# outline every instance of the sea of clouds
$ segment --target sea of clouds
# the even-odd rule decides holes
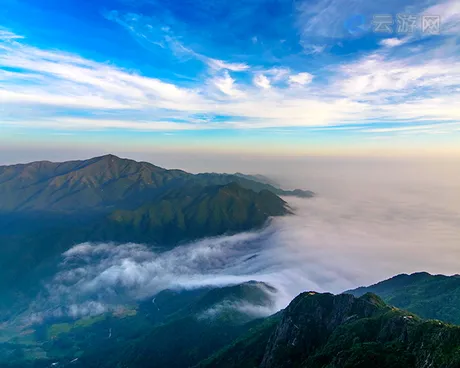
[[[337,293],[360,286],[374,283],[397,274],[424,271],[433,273],[454,274],[460,272],[460,182],[450,169],[443,171],[438,167],[430,173],[414,166],[392,168],[368,166],[357,166],[355,173],[339,165],[333,170],[322,167],[306,167],[296,172],[305,173],[285,184],[314,190],[318,195],[312,199],[286,198],[296,215],[275,218],[262,230],[201,240],[177,247],[167,252],[140,244],[80,244],[64,253],[58,272],[43,293],[49,306],[48,313],[77,317],[96,314],[118,308],[124,304],[152,296],[164,289],[188,289],[206,286],[223,286],[253,280],[266,282],[277,288],[276,303],[263,313],[269,314],[284,307],[299,293],[306,290],[326,291]]]

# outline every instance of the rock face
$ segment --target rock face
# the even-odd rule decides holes
[[[308,292],[299,295],[271,324],[267,324],[265,330],[255,330],[229,347],[205,362],[199,367],[230,368],[364,368],[449,368],[460,367],[460,327],[447,325],[437,321],[425,321],[412,314],[387,305],[376,295],[369,293],[359,298],[347,294],[337,295]],[[250,352],[259,359],[250,358]]]
[[[309,357],[314,351],[326,343],[328,339],[335,329],[342,324],[358,318],[368,318],[379,312],[382,302],[377,298],[373,298],[369,296],[359,299],[347,294],[335,296],[331,294],[320,294],[309,292],[300,295],[294,299],[285,311],[282,319],[267,345],[267,349],[260,367],[265,368],[277,367],[282,368],[292,367]]]

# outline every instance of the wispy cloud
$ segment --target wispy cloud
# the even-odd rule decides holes
[[[223,75],[213,77],[211,80],[211,84],[215,86],[219,91],[228,96],[233,98],[244,97],[244,93],[235,85],[235,80],[229,75],[228,71],[224,71]]]
[[[406,43],[406,39],[398,38],[386,38],[381,41],[380,40],[380,45],[388,48],[400,46]]]
[[[399,132],[408,133],[420,133],[420,132],[433,134],[441,132],[449,133],[459,129],[460,123],[456,122],[457,123],[450,123],[428,124],[424,124],[412,126],[393,127],[379,128],[369,128],[363,129],[360,131],[375,133],[401,133]]]
[[[289,76],[289,83],[294,85],[296,84],[304,86],[312,82],[314,76],[309,73],[303,72],[301,73],[300,73],[292,75]]]
[[[208,68],[192,83],[188,82],[165,80],[124,69],[110,63],[90,60],[74,54],[48,50],[29,45],[25,39],[9,31],[2,31],[0,39],[0,96],[4,116],[0,124],[12,126],[37,126],[55,129],[95,129],[180,130],[225,128],[236,129],[279,127],[314,127],[342,125],[352,123],[399,122],[403,124],[420,121],[442,122],[459,120],[460,112],[456,106],[460,91],[460,61],[458,46],[447,41],[431,48],[422,47],[407,53],[405,39],[388,38],[381,41],[384,47],[345,62],[327,65],[316,73],[281,65],[269,68],[259,65],[251,65],[235,60],[225,61],[204,56],[186,46],[166,28],[161,42],[164,47],[174,46],[172,51],[190,55]],[[206,114],[210,121],[194,121],[194,114]],[[212,125],[212,117],[224,115],[230,118]],[[55,107],[61,109],[61,115],[52,112]],[[132,15],[130,22],[138,22],[139,18]]]
[[[320,54],[324,52],[327,46],[328,45],[324,45],[306,44],[305,42],[301,42],[301,47],[302,45],[305,54],[308,55],[313,55]]]
[[[254,78],[253,80],[255,85],[259,87],[264,89],[268,89],[271,88],[270,80],[263,74],[257,74]]]
[[[14,33],[7,30],[3,30],[0,27],[0,40],[12,40],[24,38],[22,36],[14,34]]]
[[[210,58],[206,58],[205,60],[209,66],[213,69],[218,70],[224,69],[236,72],[248,70],[249,68],[250,67],[246,64],[242,63],[230,63],[220,60]]]

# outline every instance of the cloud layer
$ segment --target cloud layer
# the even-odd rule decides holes
[[[458,273],[460,256],[458,227],[460,223],[460,204],[457,193],[460,177],[451,169],[457,165],[422,164],[357,162],[345,164],[341,162],[330,163],[326,162],[308,163],[309,170],[295,170],[287,164],[283,169],[292,173],[290,177],[281,171],[287,184],[312,188],[318,193],[317,197],[307,200],[287,198],[297,215],[274,219],[266,229],[231,236],[205,239],[164,252],[137,244],[81,244],[64,253],[60,269],[36,305],[39,310],[45,301],[52,315],[80,316],[115,309],[126,303],[151,296],[165,288],[180,289],[235,284],[251,280],[267,282],[278,290],[274,307],[265,309],[264,313],[272,312],[287,305],[299,293],[306,290],[338,292],[379,281],[399,273],[410,273],[420,271],[449,274]]]

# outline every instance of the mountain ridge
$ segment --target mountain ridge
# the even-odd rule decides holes
[[[457,347],[460,342],[460,327],[448,325],[437,321],[423,320],[411,313],[387,305],[376,294],[368,293],[358,298],[350,294],[331,295],[327,293],[305,292],[295,298],[284,311],[273,320],[267,319],[267,324],[258,326],[219,352],[199,364],[194,368],[345,368],[367,368],[371,366],[377,368],[455,368],[460,366],[460,355]]]
[[[285,201],[277,195],[291,193],[270,185],[234,175],[220,174],[191,174],[181,170],[170,170],[145,162],[121,158],[110,154],[89,159],[63,162],[39,161],[27,164],[0,166],[0,292],[4,293],[0,301],[0,310],[6,310],[6,316],[17,310],[8,306],[27,304],[27,295],[38,290],[40,279],[45,279],[53,274],[60,255],[76,244],[87,242],[138,242],[165,250],[197,239],[258,229],[266,225],[271,217],[292,214]]]
[[[166,169],[144,161],[138,162],[134,160],[122,158],[110,154],[85,160],[78,160],[62,162],[38,161],[26,164],[0,166],[0,211],[57,211],[66,212],[85,209],[93,209],[107,210],[114,206],[132,207],[139,204],[145,199],[151,199],[165,190],[186,185],[199,185],[203,186],[227,184],[231,182],[235,182],[247,189],[258,191],[266,189],[278,195],[295,195],[303,197],[313,197],[313,192],[300,190],[292,191],[286,191],[263,182],[256,181],[254,176],[249,178],[233,174],[191,174],[179,169]]]
[[[43,349],[46,355],[31,361],[17,354],[7,367],[46,367],[54,363],[66,367],[135,367],[254,368],[382,368],[460,368],[460,327],[433,320],[422,319],[415,314],[389,305],[377,295],[369,292],[359,297],[349,294],[319,293],[315,291],[305,291],[294,298],[285,309],[262,319],[247,313],[246,302],[256,308],[273,308],[276,290],[265,283],[250,281],[239,285],[186,291],[161,291],[152,301],[146,300],[135,311],[115,312],[113,316],[96,317],[74,322],[73,325],[57,323],[48,326],[37,336],[42,336],[40,343],[31,349],[27,338],[21,338],[27,343],[22,347],[26,354],[39,355],[38,349]],[[22,348],[11,343],[0,345],[0,355],[8,356],[8,351]]]
[[[447,276],[443,275],[435,275],[425,272],[418,272],[411,274],[400,274],[376,284],[347,291],[355,296],[359,296],[367,292],[372,292],[380,296],[388,303],[400,308],[408,310],[424,318],[437,319],[450,323],[460,324],[460,311],[458,307],[460,304],[460,275]]]

